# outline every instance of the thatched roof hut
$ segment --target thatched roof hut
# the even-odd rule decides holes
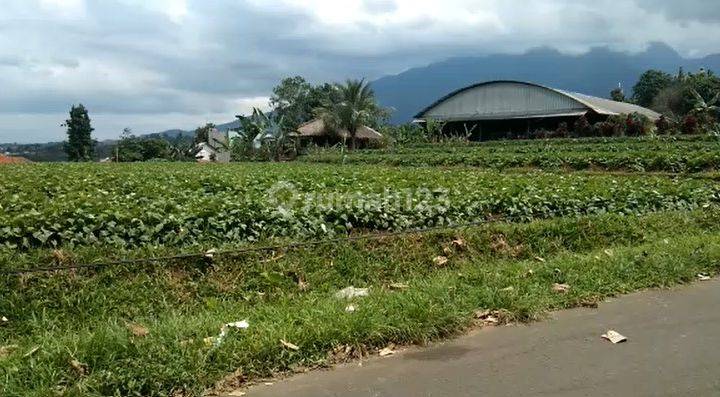
[[[326,128],[325,124],[322,119],[314,119],[299,126],[296,134],[293,135],[302,138],[314,138],[327,137],[333,135],[339,136],[341,138],[350,139],[350,133],[346,130],[341,130],[334,134]],[[367,126],[361,126],[356,133],[356,138],[359,140],[378,140],[382,139],[382,134]]]

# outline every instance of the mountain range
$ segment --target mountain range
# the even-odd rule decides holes
[[[521,54],[494,54],[481,56],[452,58],[420,67],[412,68],[395,75],[389,75],[370,82],[380,105],[393,109],[391,124],[410,122],[415,114],[438,99],[455,90],[479,82],[494,80],[515,80],[526,81],[561,89],[606,98],[612,90],[620,85],[628,97],[632,94],[632,88],[644,71],[652,68],[675,74],[681,66],[688,72],[695,72],[702,68],[720,72],[720,54],[709,55],[701,58],[685,58],[666,43],[655,42],[649,44],[646,50],[638,53],[614,51],[606,47],[597,47],[579,55],[564,54],[553,48],[536,48]],[[191,137],[192,130],[173,129],[149,135],[173,138],[180,134]],[[215,126],[222,131],[238,127],[238,120]]]
[[[171,129],[155,133],[141,135],[144,137],[153,138],[176,139],[178,136],[194,138],[195,134],[194,130]],[[215,125],[215,128],[222,132],[226,132],[230,130],[235,129],[239,127],[239,120],[234,121]]]
[[[413,68],[396,75],[386,76],[372,82],[372,87],[380,104],[394,109],[391,123],[409,122],[415,114],[441,97],[457,89],[479,82],[493,80],[516,80],[532,82],[556,88],[607,98],[611,90],[621,85],[627,96],[631,95],[632,88],[642,73],[649,69],[657,69],[675,74],[681,66],[688,72],[695,72],[701,68],[720,72],[720,53],[700,58],[684,58],[671,47],[663,43],[651,43],[645,51],[633,54],[611,50],[605,47],[594,48],[585,53],[577,55],[565,54],[550,48],[538,48],[518,55],[500,54],[471,57],[454,58],[420,67]]]

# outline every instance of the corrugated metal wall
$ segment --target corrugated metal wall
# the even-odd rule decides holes
[[[541,87],[526,84],[510,82],[495,82],[471,88],[460,92],[444,100],[424,113],[424,117],[447,120],[493,119],[522,117],[527,116],[531,117],[559,115],[588,111],[586,106],[573,99],[552,90]]]

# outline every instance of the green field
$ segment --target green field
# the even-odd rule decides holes
[[[663,137],[556,139],[517,141],[497,141],[469,144],[425,144],[381,150],[365,150],[352,153],[342,153],[338,150],[317,150],[301,158],[305,161],[317,163],[335,163],[378,164],[398,166],[468,166],[502,170],[512,168],[535,168],[547,170],[591,170],[690,173],[716,171],[720,168],[720,138],[707,136],[661,136]]]
[[[251,380],[351,359],[391,344],[421,344],[460,333],[474,325],[473,311],[484,309],[495,310],[500,321],[533,321],[549,310],[593,304],[607,296],[695,280],[698,273],[716,274],[720,267],[720,183],[701,175],[652,175],[633,171],[620,174],[533,170],[508,172],[474,167],[439,168],[423,166],[422,156],[516,156],[615,153],[653,153],[657,156],[712,156],[713,139],[686,138],[677,140],[564,140],[549,142],[502,142],[472,146],[427,146],[348,154],[346,164],[258,163],[219,165],[179,164],[36,164],[0,167],[0,293],[0,314],[9,320],[0,324],[0,388],[5,396],[198,396],[210,389],[235,386]],[[144,263],[21,274],[7,273],[39,266],[60,267],[125,259],[257,247],[320,240],[326,242],[206,257],[199,255]],[[347,286],[370,288],[369,296],[348,301],[334,295]],[[214,339],[223,324],[248,319],[248,329],[231,329],[221,343]],[[401,168],[375,158],[407,159]],[[556,282],[571,286],[567,294],[552,291]],[[370,235],[375,237],[340,242],[333,239]],[[453,226],[420,233],[416,228]],[[298,350],[288,348],[281,340],[297,345]],[[408,234],[377,235],[407,230]]]
[[[249,242],[277,237],[317,237],[342,235],[359,231],[393,230],[463,223],[488,219],[526,221],[555,217],[606,213],[637,214],[655,211],[700,208],[720,201],[720,186],[703,179],[668,178],[661,176],[628,176],[537,173],[509,174],[471,170],[452,170],[297,164],[234,164],[223,166],[202,166],[185,164],[61,165],[33,165],[9,168],[0,175],[0,204],[4,210],[0,217],[0,244],[12,249],[97,245],[124,247],[157,245],[178,247],[197,244],[213,244],[226,241]]]

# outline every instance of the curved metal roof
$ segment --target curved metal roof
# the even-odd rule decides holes
[[[639,106],[552,88],[532,83],[508,80],[498,80],[475,84],[455,91],[439,99],[416,115],[416,119],[431,118],[450,121],[464,120],[515,119],[582,115],[591,110],[599,114],[608,115],[639,113],[653,119],[659,118],[660,114]]]

